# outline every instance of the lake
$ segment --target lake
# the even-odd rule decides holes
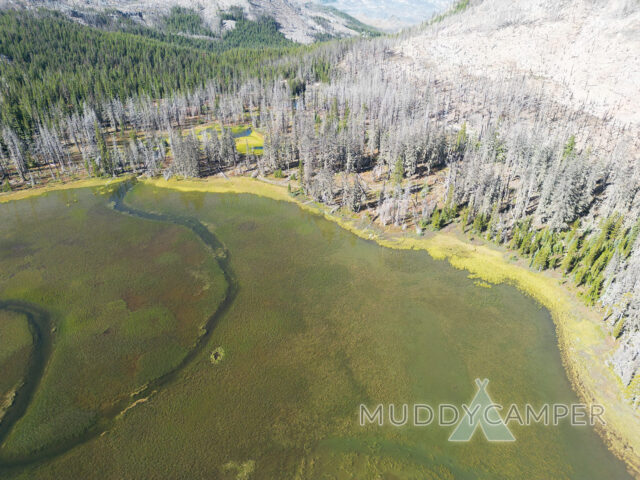
[[[563,368],[552,321],[547,311],[510,285],[485,285],[424,252],[390,250],[359,238],[328,221],[293,205],[249,195],[176,192],[139,184],[117,195],[84,189],[61,192],[0,205],[0,300],[26,308],[0,309],[0,368],[11,372],[11,381],[0,382],[0,395],[8,395],[20,376],[29,379],[28,352],[39,348],[25,333],[29,308],[41,309],[50,317],[44,334],[51,344],[32,394],[22,397],[24,410],[5,433],[0,451],[0,473],[9,478],[195,478],[245,479],[573,478],[627,478],[626,470],[591,427],[508,425],[516,442],[488,442],[478,428],[470,442],[448,442],[453,427],[359,424],[360,405],[469,404],[476,391],[475,378],[487,379],[492,400],[504,404],[579,403]]]

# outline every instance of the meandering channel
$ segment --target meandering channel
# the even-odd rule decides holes
[[[221,268],[228,286],[225,298],[207,320],[203,334],[199,336],[194,346],[176,367],[149,383],[130,397],[113,406],[108,414],[81,435],[58,442],[55,446],[38,451],[28,456],[19,458],[7,457],[2,454],[2,445],[20,419],[25,415],[43,376],[45,368],[52,352],[53,335],[51,321],[51,314],[42,306],[16,300],[0,300],[0,309],[24,315],[32,333],[33,343],[32,351],[22,386],[16,392],[13,402],[0,422],[0,471],[44,462],[62,454],[108,430],[117,417],[139,399],[145,398],[175,380],[178,374],[201,352],[220,319],[229,309],[235,299],[238,288],[237,282],[230,263],[230,255],[224,246],[210,230],[195,218],[148,212],[127,206],[124,200],[127,193],[134,185],[136,181],[128,181],[118,186],[109,199],[110,206],[117,212],[146,220],[172,223],[190,229],[207,246]]]
[[[7,411],[0,422],[0,446],[16,423],[25,413],[43,375],[45,366],[51,352],[52,338],[50,316],[49,312],[34,304],[16,300],[8,301],[0,301],[0,310],[16,313],[24,316],[29,325],[29,329],[32,336],[32,350],[26,370],[22,386],[16,390],[12,405]]]

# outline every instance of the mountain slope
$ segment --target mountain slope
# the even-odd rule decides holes
[[[583,109],[607,123],[613,121],[637,131],[640,119],[640,6],[638,0],[591,1],[587,0],[563,1],[534,0],[529,2],[512,2],[508,0],[486,0],[472,3],[462,13],[444,18],[441,22],[416,31],[397,46],[396,53],[402,57],[404,68],[419,80],[436,71],[439,78],[455,81],[462,76],[472,81],[486,81],[500,83],[508,79],[525,78],[532,89],[543,90],[546,96],[571,109]]]
[[[374,1],[366,0],[314,0],[318,3],[336,8],[351,15],[361,21],[386,31],[396,31],[428,20],[433,14],[444,10],[451,4],[453,0],[378,0]]]
[[[125,31],[85,26],[56,11],[20,12],[0,10],[0,76],[3,80],[0,90],[0,118],[2,123],[26,135],[51,112],[83,111],[87,105],[93,105],[116,97],[124,100],[133,95],[148,95],[157,98],[191,90],[209,84],[224,89],[246,77],[260,75],[264,80],[283,73],[268,62],[294,50],[307,48],[285,39],[267,19],[256,22],[239,22],[236,29],[223,35],[223,39],[197,38],[176,34],[166,34],[138,25],[127,25]]]
[[[64,0],[57,1],[40,0],[0,0],[0,8],[32,8],[43,7],[62,11],[70,15],[75,11],[101,11],[116,10],[149,27],[161,25],[162,19],[168,15],[173,7],[180,7],[197,11],[213,31],[219,31],[221,26],[221,13],[237,7],[243,10],[249,20],[254,20],[266,16],[274,18],[285,37],[296,42],[308,44],[319,38],[360,35],[360,31],[351,27],[354,19],[340,15],[310,3],[295,3],[288,0],[212,0],[208,1],[170,0]],[[225,22],[222,28],[233,28],[233,22]]]

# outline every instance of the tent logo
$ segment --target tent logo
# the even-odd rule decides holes
[[[491,442],[514,442],[515,438],[497,411],[503,407],[494,403],[487,392],[488,379],[481,380],[476,378],[475,382],[478,389],[469,406],[463,404],[462,408],[464,415],[448,439],[451,442],[468,442],[473,436],[479,426],[487,440]]]
[[[445,428],[454,428],[448,438],[449,442],[469,442],[479,428],[488,442],[512,442],[516,440],[508,427],[512,422],[518,426],[540,425],[557,427],[562,422],[577,427],[607,425],[604,419],[605,409],[603,405],[578,403],[571,404],[559,403],[544,403],[536,406],[529,403],[522,405],[513,404],[504,407],[500,404],[494,403],[487,391],[489,379],[475,379],[477,391],[469,404],[458,405],[450,403],[440,403],[436,405],[430,405],[426,403],[377,405],[373,408],[360,404],[359,419],[360,426],[365,427],[369,425],[401,427],[409,425],[415,427],[423,428],[432,425]],[[504,410],[504,415],[499,413]]]

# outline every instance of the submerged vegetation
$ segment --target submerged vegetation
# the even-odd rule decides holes
[[[210,315],[226,296],[227,282],[215,260],[191,233],[182,228],[133,218],[115,212],[107,207],[105,198],[88,190],[73,190],[34,200],[38,207],[35,215],[30,214],[33,203],[27,200],[5,204],[0,211],[2,230],[0,265],[0,288],[3,300],[18,300],[45,306],[49,312],[54,343],[46,374],[37,389],[28,410],[2,442],[0,457],[2,463],[57,449],[83,436],[103,424],[103,418],[112,415],[136,393],[177,367],[203,334]],[[20,359],[6,358],[2,365],[9,367]],[[11,386],[20,390],[19,377]],[[10,339],[15,339],[19,332],[15,330]]]
[[[14,401],[15,394],[22,382],[27,370],[33,342],[28,323],[20,313],[0,308],[0,370],[3,374],[0,378],[0,425],[2,424],[5,414]]]
[[[93,477],[98,470],[102,476],[172,476],[188,470],[195,478],[213,472],[218,479],[235,478],[244,472],[257,479],[296,475],[308,479],[341,474],[473,478],[483,472],[514,478],[542,472],[552,477],[596,474],[623,476],[623,466],[612,459],[593,431],[567,427],[518,429],[518,442],[508,446],[508,458],[480,438],[463,446],[446,444],[447,428],[360,428],[356,411],[362,402],[467,401],[476,375],[491,375],[493,392],[502,401],[571,401],[576,398],[569,388],[554,340],[553,325],[544,309],[506,285],[480,290],[468,276],[430,258],[423,252],[381,249],[316,216],[301,214],[297,207],[252,196],[173,192],[145,184],[136,186],[124,199],[124,207],[168,219],[197,219],[226,244],[235,279],[240,286],[231,308],[221,317],[205,347],[169,382],[152,391],[129,399],[124,414],[113,421],[107,433],[76,446],[71,452],[25,468],[3,471],[3,477]],[[66,206],[64,191],[33,199],[39,210],[80,210],[87,200],[106,203],[108,199],[76,191],[78,202]],[[245,179],[216,182],[220,188],[261,190],[276,198],[289,198],[284,188]],[[84,225],[97,237],[104,231],[104,223],[90,221],[100,210],[93,206]],[[122,221],[142,223],[138,228],[175,229],[163,222],[148,222],[122,215]],[[47,370],[41,389],[71,372]],[[105,323],[117,324],[117,317],[109,321],[86,319],[101,339]],[[12,441],[32,442],[19,422],[11,436]],[[502,332],[501,336],[475,342],[487,328]],[[496,352],[513,367],[507,371],[494,359]],[[446,376],[432,366],[447,363]],[[147,255],[166,256],[155,246]],[[216,364],[212,366],[212,353],[222,354]],[[64,339],[64,328],[53,333]],[[200,182],[180,182],[187,188]],[[91,464],[77,459],[92,458]],[[105,393],[98,387],[96,397]]]

